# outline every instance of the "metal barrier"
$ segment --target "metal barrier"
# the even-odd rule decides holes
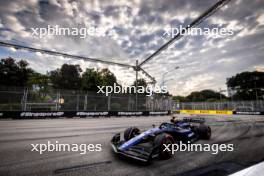
[[[136,98],[135,94],[112,94],[108,96],[94,92],[88,92],[72,90],[42,90],[25,88],[9,87],[0,87],[0,111],[151,111],[170,110],[172,102],[170,98],[162,95],[156,95],[149,97],[143,94],[139,95],[136,104]]]
[[[240,111],[246,111],[250,112],[257,111],[264,111],[264,101],[262,100],[255,101],[257,100],[253,101],[238,101],[218,102],[180,102],[182,103],[177,102],[173,102],[173,105],[172,103],[173,110],[221,110]]]
[[[156,95],[149,97],[139,93],[137,103],[135,94],[112,94],[108,96],[94,92],[87,92],[72,90],[48,90],[42,91],[34,89],[11,87],[0,87],[0,111],[155,111],[178,110],[218,110],[241,111],[253,112],[256,111],[264,111],[264,100],[252,101],[239,101],[217,102],[173,102],[170,97],[156,94]]]

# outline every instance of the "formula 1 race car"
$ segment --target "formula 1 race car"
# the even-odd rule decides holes
[[[172,157],[172,153],[168,151],[164,150],[165,145],[171,144],[175,144],[180,142],[185,143],[189,142],[192,143],[200,139],[210,140],[211,134],[211,128],[207,125],[203,123],[206,121],[199,119],[189,119],[185,118],[181,120],[175,120],[174,116],[170,122],[164,122],[158,127],[153,126],[153,128],[141,133],[137,127],[131,127],[127,128],[124,132],[123,139],[121,139],[120,133],[115,134],[110,142],[115,153],[131,158],[145,162],[149,162],[154,158],[167,159]]]

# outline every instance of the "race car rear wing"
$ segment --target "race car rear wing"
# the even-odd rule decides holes
[[[205,123],[205,118],[199,117],[183,117],[183,119],[181,119],[185,122],[200,123]]]

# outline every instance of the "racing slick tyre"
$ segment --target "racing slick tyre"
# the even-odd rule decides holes
[[[197,126],[191,126],[191,129],[194,133],[199,135],[199,127]]]
[[[167,145],[171,144],[172,146],[175,143],[173,138],[172,136],[168,134],[163,133],[158,135],[157,135],[154,140],[154,145],[156,146],[158,154],[158,157],[161,159],[168,159],[172,157],[172,152],[170,151],[165,150],[164,152],[165,147],[164,144]]]
[[[200,124],[202,125],[199,125],[198,129],[199,137],[202,139],[209,140],[211,137],[211,128],[208,126],[204,124]]]
[[[124,133],[124,137],[125,141],[127,141],[131,139],[140,133],[140,130],[138,128],[134,127],[130,127],[126,129]]]

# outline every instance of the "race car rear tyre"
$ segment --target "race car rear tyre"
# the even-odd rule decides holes
[[[169,149],[170,148],[171,150],[171,145],[173,145],[175,143],[173,137],[171,135],[167,134],[163,134],[165,133],[161,134],[160,134],[155,137],[154,144],[156,147],[158,151],[158,157],[161,159],[168,159],[172,157],[172,152],[167,150],[165,150],[165,148],[164,144],[166,145],[170,145]]]
[[[199,127],[197,126],[191,126],[191,129],[194,133],[199,135]]]
[[[138,128],[134,127],[130,127],[126,129],[124,133],[124,137],[125,141],[127,141],[131,139],[140,133],[140,130]]]
[[[211,137],[211,128],[208,126],[204,124],[200,124],[202,125],[199,125],[198,129],[199,135],[201,139],[209,140]]]

